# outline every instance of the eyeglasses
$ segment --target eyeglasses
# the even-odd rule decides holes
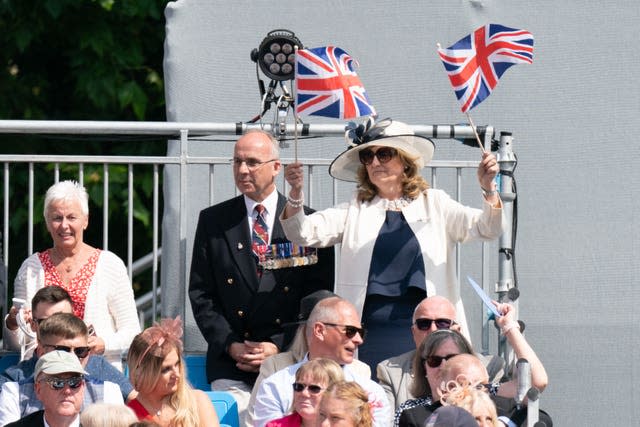
[[[430,356],[427,356],[425,360],[428,366],[432,368],[436,368],[440,366],[441,365],[443,360],[448,360],[455,356],[459,355],[457,354],[449,354],[445,356],[438,356],[434,355]]]
[[[448,329],[455,323],[453,320],[444,318],[433,319],[425,318],[417,318],[414,323],[419,330],[425,331],[430,329],[434,321],[437,329]]]
[[[255,171],[264,165],[271,162],[277,161],[279,159],[272,159],[265,161],[259,161],[261,160],[251,158],[247,159],[233,158],[231,162],[234,168],[240,168],[244,162],[245,166],[246,164],[247,169],[251,171]]]
[[[84,380],[84,376],[76,376],[68,378],[49,377],[40,381],[45,382],[54,390],[58,391],[63,389],[67,385],[72,389],[77,389],[83,384]]]
[[[387,163],[394,157],[397,155],[397,150],[393,148],[389,147],[381,147],[375,152],[370,149],[364,149],[359,152],[359,159],[362,164],[367,166],[372,164],[374,157],[376,157],[381,164]]]
[[[308,389],[309,393],[312,394],[316,394],[320,393],[323,389],[321,386],[313,384],[309,384],[309,385],[297,382],[293,382],[293,388],[294,392],[302,392],[306,389]]]
[[[47,348],[52,348],[55,350],[67,352],[73,352],[79,359],[83,359],[88,356],[90,351],[90,347],[75,347],[75,348],[67,346],[61,345],[53,345],[43,344],[43,347]]]
[[[328,326],[338,327],[342,327],[346,328],[341,332],[345,334],[347,338],[353,338],[356,334],[356,333],[360,334],[361,337],[364,341],[366,333],[366,329],[362,328],[359,328],[351,325],[333,324],[335,323],[320,322]]]

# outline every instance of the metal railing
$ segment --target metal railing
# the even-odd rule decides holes
[[[213,187],[215,168],[220,165],[229,166],[229,157],[194,156],[188,154],[188,142],[193,138],[208,135],[220,135],[235,136],[257,126],[240,123],[216,124],[212,123],[130,122],[56,121],[0,121],[0,134],[27,135],[99,135],[106,136],[121,135],[138,136],[142,135],[175,140],[180,146],[179,155],[151,157],[127,156],[41,155],[0,155],[0,162],[3,166],[2,190],[2,262],[6,267],[10,267],[9,260],[19,263],[33,251],[35,201],[43,195],[35,193],[36,165],[46,165],[52,169],[49,185],[61,178],[61,167],[73,164],[77,169],[77,181],[84,183],[87,165],[100,165],[101,169],[103,219],[102,224],[103,248],[109,248],[109,236],[110,168],[114,165],[125,165],[128,194],[127,209],[122,214],[127,216],[126,245],[126,258],[125,263],[132,278],[145,269],[151,269],[152,284],[150,292],[137,298],[136,302],[140,311],[141,321],[147,318],[153,320],[158,312],[158,299],[161,295],[159,283],[159,267],[161,248],[159,224],[161,219],[160,206],[163,202],[160,180],[166,165],[176,165],[180,171],[180,212],[186,212],[185,191],[188,166],[209,164],[209,204],[220,202],[214,196]],[[133,222],[134,216],[133,184],[138,171],[150,167],[153,182],[152,189],[152,240],[148,253],[134,261],[132,243],[135,238]],[[15,168],[25,167],[28,181],[27,192],[28,218],[25,230],[29,253],[11,257],[11,242],[9,238],[9,225],[12,219],[9,204],[10,187]],[[470,168],[477,168],[477,161],[431,161],[430,166],[430,181],[433,187],[437,187],[440,169],[455,169],[454,189],[450,191],[454,199],[460,200],[462,189],[462,170]],[[419,134],[435,138],[473,138],[473,130],[467,126],[414,126],[414,131]],[[317,196],[312,192],[315,168],[328,165],[332,159],[306,159],[299,159],[307,165],[309,180],[308,203],[313,206]],[[304,132],[318,136],[341,136],[344,132],[344,125],[309,125]],[[333,181],[331,202],[336,203],[339,183]],[[482,270],[486,271],[489,257],[483,247],[482,254]],[[489,147],[493,130],[487,127],[485,135],[485,147]],[[185,221],[180,220],[180,239],[186,238]],[[164,255],[180,257],[182,265],[187,265],[186,253]],[[8,279],[5,284],[1,301],[8,301]],[[460,278],[460,252],[458,248],[456,268]],[[293,126],[287,126],[287,134],[294,134]],[[233,181],[229,179],[229,186],[234,186]],[[283,163],[293,160],[283,158]],[[483,284],[487,281],[483,272]]]

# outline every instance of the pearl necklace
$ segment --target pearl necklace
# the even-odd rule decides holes
[[[392,200],[386,199],[382,199],[384,209],[386,210],[399,211],[410,204],[414,200],[402,195],[402,197],[397,199]]]

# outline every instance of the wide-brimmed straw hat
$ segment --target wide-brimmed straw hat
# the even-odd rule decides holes
[[[428,138],[415,134],[408,124],[387,118],[376,122],[371,118],[364,123],[355,128],[347,129],[345,136],[348,148],[334,159],[329,168],[330,175],[336,179],[353,182],[357,181],[357,171],[361,164],[358,153],[365,148],[373,146],[385,146],[395,148],[402,151],[414,160],[419,169],[423,168],[433,157],[435,144]]]

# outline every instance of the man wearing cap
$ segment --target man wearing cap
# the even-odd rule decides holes
[[[86,372],[77,357],[72,353],[56,350],[43,355],[37,362],[34,376],[35,380],[35,394],[42,404],[43,409],[32,413],[16,421],[5,425],[13,427],[23,426],[28,427],[36,426],[63,427],[79,426],[79,418],[85,391],[85,378]]]
[[[53,323],[45,329],[45,335],[41,337],[39,325],[56,313],[73,313],[73,303],[67,291],[57,286],[47,286],[38,290],[34,295],[31,301],[32,308],[30,324],[37,337],[36,344],[42,340],[55,345],[62,344],[69,329],[63,324],[59,325],[64,335],[59,337]],[[89,354],[85,367],[91,378],[103,381],[109,381],[117,384],[125,401],[134,397],[136,393],[127,378],[102,355]],[[35,350],[33,356],[10,367],[0,374],[0,386],[6,382],[19,382],[29,377],[33,374],[38,357],[45,352],[50,351],[52,347],[38,346]]]
[[[195,320],[208,346],[206,371],[213,390],[228,390],[237,400],[241,420],[263,359],[287,348],[291,337],[285,334],[281,324],[295,320],[300,300],[303,296],[320,289],[333,289],[334,277],[334,261],[333,248],[317,250],[293,245],[286,238],[278,219],[287,199],[276,190],[275,179],[281,168],[278,143],[270,133],[253,129],[238,139],[234,147],[233,168],[235,183],[241,195],[201,211],[194,239],[189,285],[189,296]]]
[[[391,410],[384,391],[380,386],[369,378],[361,376],[351,368],[357,350],[364,340],[365,331],[362,327],[357,311],[349,301],[339,297],[322,299],[316,304],[307,321],[306,332],[308,347],[307,356],[300,362],[278,371],[261,382],[256,393],[252,419],[254,427],[263,427],[267,422],[281,417],[288,413],[293,401],[293,392],[292,385],[295,381],[295,374],[299,367],[307,361],[319,358],[327,358],[333,360],[342,366],[345,380],[357,382],[369,395],[375,427],[388,427],[391,422]]]
[[[36,363],[36,369],[33,375],[18,382],[7,382],[3,384],[0,394],[0,425],[5,425],[43,408],[43,404],[39,399],[36,391],[38,374],[37,369],[42,359],[48,354],[54,351],[61,351],[74,354],[76,358],[81,360],[83,372],[88,361],[89,355],[87,328],[83,320],[70,313],[56,313],[40,323],[39,329],[38,350],[39,354],[43,354]],[[87,391],[84,395],[84,405],[100,401],[119,404],[124,403],[122,393],[118,385],[109,381],[104,381],[87,374],[85,378],[85,386]]]
[[[321,247],[341,244],[341,258],[334,292],[354,303],[371,335],[359,351],[359,358],[372,366],[400,351],[407,351],[415,346],[404,333],[416,306],[425,296],[442,295],[455,305],[462,333],[469,336],[456,273],[456,245],[463,242],[496,239],[502,232],[503,214],[494,179],[499,169],[495,156],[488,152],[482,152],[477,168],[478,194],[483,209],[470,208],[452,199],[444,191],[430,188],[420,171],[432,158],[435,144],[427,138],[415,134],[410,126],[396,120],[386,119],[376,122],[371,119],[346,133],[348,148],[332,162],[328,172],[336,179],[357,182],[356,195],[348,202],[308,215],[293,203],[288,203],[280,221],[287,236],[295,244]],[[288,199],[299,200],[303,199],[304,171],[300,162],[285,167],[285,177],[291,188]]]
[[[382,361],[377,366],[377,379],[385,391],[392,407],[396,410],[405,400],[417,398],[411,394],[411,385],[413,381],[413,375],[412,371],[413,361],[416,356],[416,350],[428,335],[439,329],[452,329],[459,330],[459,325],[456,324],[456,313],[455,308],[451,302],[442,296],[434,295],[423,300],[416,306],[413,316],[411,327],[411,334],[416,347],[408,352]],[[495,356],[486,356],[478,355],[485,363],[493,382],[501,379],[503,372],[504,362],[502,358]]]

